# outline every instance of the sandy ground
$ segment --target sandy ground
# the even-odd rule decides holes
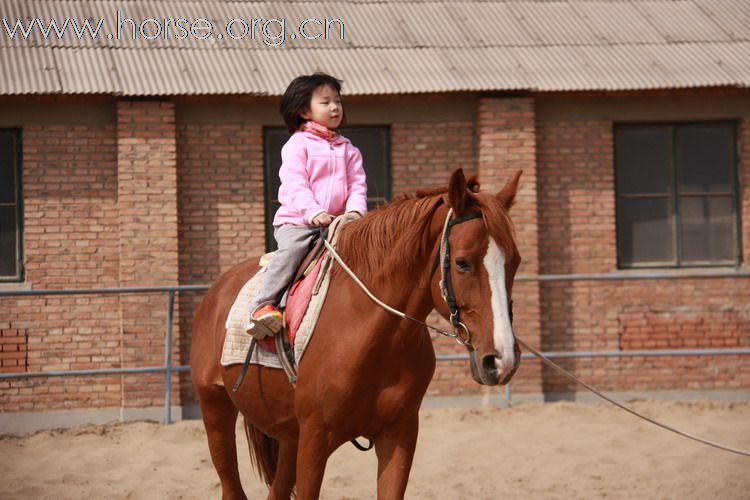
[[[592,404],[552,403],[544,404],[520,404],[510,409],[431,409],[422,411],[420,438],[406,497],[411,499],[662,498],[731,499],[750,498],[750,459],[709,448],[668,433],[613,407]],[[220,497],[219,483],[210,461],[202,425],[200,421],[187,421],[167,426],[144,422],[48,431],[25,437],[0,437],[0,499],[25,499],[207,499]],[[732,446],[750,450],[750,403],[732,403],[640,401],[632,404],[641,412],[684,430]],[[351,499],[374,498],[376,462],[374,452],[361,453],[348,444],[330,458],[322,493],[323,499]],[[267,491],[250,467],[244,433],[239,433],[242,480],[249,498],[264,498]]]

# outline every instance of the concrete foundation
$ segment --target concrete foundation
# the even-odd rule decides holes
[[[75,427],[86,425],[101,425],[109,423],[145,420],[164,422],[164,407],[150,407],[148,408],[117,408],[94,410],[78,410],[51,412],[19,413],[0,413],[0,434],[22,435],[50,429]],[[510,402],[504,389],[488,391],[484,395],[426,398],[423,403],[423,408],[481,408],[491,406],[505,408],[515,404],[563,401],[573,401],[583,403],[606,403],[590,392],[541,394],[537,393],[511,393]],[[714,391],[633,391],[611,392],[604,393],[619,402],[638,400],[707,401],[724,401],[745,402],[750,401],[750,390],[716,390]],[[172,406],[172,422],[201,418],[200,408],[196,405],[183,406]]]

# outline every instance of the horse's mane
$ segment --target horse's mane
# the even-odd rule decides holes
[[[399,195],[390,204],[382,206],[368,214],[360,220],[343,226],[337,248],[342,257],[366,284],[385,279],[384,270],[400,268],[407,271],[416,258],[422,257],[430,251],[430,243],[427,237],[429,225],[433,214],[442,202],[442,198],[439,193],[444,193],[446,189],[427,192],[418,192],[413,195]]]
[[[435,242],[430,240],[428,230],[434,214],[443,202],[449,188],[441,187],[397,196],[390,204],[382,206],[368,214],[360,220],[346,225],[342,228],[337,250],[345,261],[365,283],[374,283],[388,278],[388,271],[399,269],[408,273],[413,264],[427,258]],[[481,211],[486,228],[508,256],[515,246],[512,223],[505,208],[493,194],[473,192],[469,210]],[[479,183],[472,184],[472,191],[478,191]]]

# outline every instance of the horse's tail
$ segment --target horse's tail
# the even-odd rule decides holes
[[[265,434],[256,427],[249,423],[248,419],[244,417],[244,427],[250,451],[250,456],[253,467],[258,473],[263,481],[270,486],[274,478],[279,451],[279,445],[278,441]]]

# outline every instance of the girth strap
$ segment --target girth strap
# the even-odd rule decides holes
[[[358,450],[363,451],[368,451],[373,448],[374,444],[374,442],[373,441],[369,441],[369,445],[366,447],[358,443],[357,439],[353,439],[350,441]]]

